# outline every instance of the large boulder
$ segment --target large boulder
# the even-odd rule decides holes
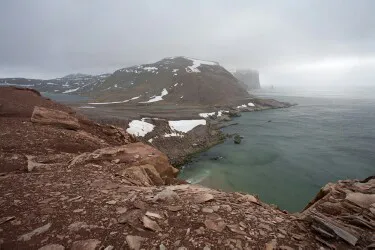
[[[99,164],[103,162],[110,162],[114,163],[118,165],[124,165],[129,167],[133,166],[152,165],[161,177],[175,177],[179,171],[170,164],[167,156],[158,150],[150,146],[140,142],[119,146],[113,147],[109,147],[98,149],[91,153],[84,153],[78,156],[71,161],[69,167],[74,167],[80,165],[85,165],[89,163],[94,163]]]
[[[41,124],[57,126],[60,127],[73,130],[78,130],[80,127],[79,123],[77,118],[65,112],[53,109],[50,109],[42,107],[36,106],[32,114],[31,119],[32,122]]]
[[[120,175],[124,177],[129,181],[134,184],[138,186],[145,186],[164,185],[164,182],[154,167],[154,166],[148,164],[146,165],[129,167],[121,172]]]

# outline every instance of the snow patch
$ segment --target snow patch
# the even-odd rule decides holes
[[[197,68],[203,64],[206,65],[218,65],[218,63],[214,62],[201,60],[190,58],[185,58],[193,62],[193,65],[185,68],[186,72],[191,73],[197,73],[202,72]]]
[[[180,83],[175,83],[174,86],[175,87]]]
[[[66,93],[71,93],[76,91],[81,87],[79,87],[75,89],[70,89],[63,92],[61,92],[65,94]]]
[[[172,72],[175,73],[180,70],[178,69],[173,69]]]
[[[164,134],[165,139],[166,138],[171,137],[184,137],[184,134],[182,134],[173,132],[171,133],[167,134],[169,133]]]
[[[180,99],[181,99],[185,96],[181,96]]]
[[[89,103],[87,104],[96,105],[100,105],[115,104],[126,103],[132,100],[135,100],[141,97],[141,94],[140,96],[134,97],[130,99],[122,101],[108,102],[101,102],[93,103]]]
[[[188,132],[197,126],[202,125],[206,125],[206,121],[205,119],[201,119],[199,120],[184,120],[170,121],[168,122],[171,129],[176,131],[186,133]]]
[[[91,109],[96,107],[90,106],[81,106],[78,108],[85,109]]]
[[[57,85],[55,83],[49,82],[45,84],[49,85]]]
[[[149,72],[153,72],[159,69],[155,67],[143,67],[143,69],[149,71]]]
[[[139,120],[134,120],[129,123],[129,127],[126,131],[131,134],[137,136],[144,137],[147,133],[152,132],[155,126],[152,124]]]
[[[114,87],[117,88],[118,86],[119,85],[115,84]]]
[[[207,118],[211,116],[213,116],[217,113],[216,112],[212,112],[210,113],[200,113],[199,116],[203,118]]]
[[[248,106],[251,107],[255,107],[255,104],[250,102],[249,104],[248,102]]]
[[[139,102],[142,103],[149,103],[161,101],[163,100],[163,96],[166,96],[168,93],[167,89],[165,87],[162,91],[160,96],[154,96],[149,100],[145,102]]]
[[[223,113],[229,113],[229,111],[222,110],[218,111],[217,117],[218,115],[218,117],[222,116]]]
[[[246,108],[248,106],[246,104],[242,104],[244,105],[237,106],[237,108]]]

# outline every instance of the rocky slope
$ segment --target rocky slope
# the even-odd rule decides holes
[[[184,57],[176,57],[172,58],[167,58],[152,64],[146,64],[118,70],[106,79],[104,83],[94,88],[92,95],[96,97],[97,102],[107,102],[145,104],[151,105],[155,103],[174,103],[211,105],[220,104],[227,104],[237,100],[249,97],[247,91],[241,86],[236,78],[230,73],[216,62],[205,61]]]
[[[96,124],[75,113],[71,109],[42,98],[36,91],[13,88],[2,88],[0,92],[0,191],[0,249],[7,249],[148,249],[317,249],[321,248],[358,249],[374,246],[375,194],[375,178],[371,177],[363,181],[351,180],[326,185],[317,196],[301,214],[291,214],[261,202],[256,196],[240,193],[228,193],[185,183],[175,178],[178,171],[170,165],[165,154],[148,145],[136,141],[121,128]]]
[[[247,88],[245,89],[257,89],[261,88],[259,78],[259,72],[254,70],[238,70],[232,74]]]
[[[97,85],[99,85],[105,81],[105,80],[110,74],[95,75],[79,74],[71,74],[60,78],[56,78],[47,80],[38,79],[16,78],[0,78],[0,86],[12,86],[25,87],[35,89],[41,92],[57,93],[72,94],[77,94],[86,95]]]

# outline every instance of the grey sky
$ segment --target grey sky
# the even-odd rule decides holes
[[[136,0],[132,1],[116,0],[0,0],[0,77],[13,76],[23,76],[49,78],[75,72],[90,73],[112,72],[116,69],[141,63],[153,62],[168,56],[182,55],[216,61],[229,68],[252,68],[267,72],[274,72],[292,70],[312,70],[328,66],[345,68],[345,62],[351,67],[356,65],[375,66],[375,0],[281,0],[255,1],[247,0],[239,1],[200,0],[178,1],[172,0],[148,1]]]

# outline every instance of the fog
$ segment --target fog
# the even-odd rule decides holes
[[[374,83],[375,55],[375,2],[371,0],[354,1],[350,0],[334,0],[320,1],[314,0],[226,1],[209,0],[175,1],[171,0],[151,1],[132,1],[66,0],[62,1],[52,0],[1,0],[0,5],[0,77],[11,77],[18,76],[40,78],[50,78],[76,72],[95,74],[109,72],[136,64],[153,62],[165,57],[181,55],[220,62],[224,66],[229,69],[240,68],[250,68],[260,70],[262,83],[275,85],[292,84],[304,85],[351,84],[355,82],[367,85]]]

